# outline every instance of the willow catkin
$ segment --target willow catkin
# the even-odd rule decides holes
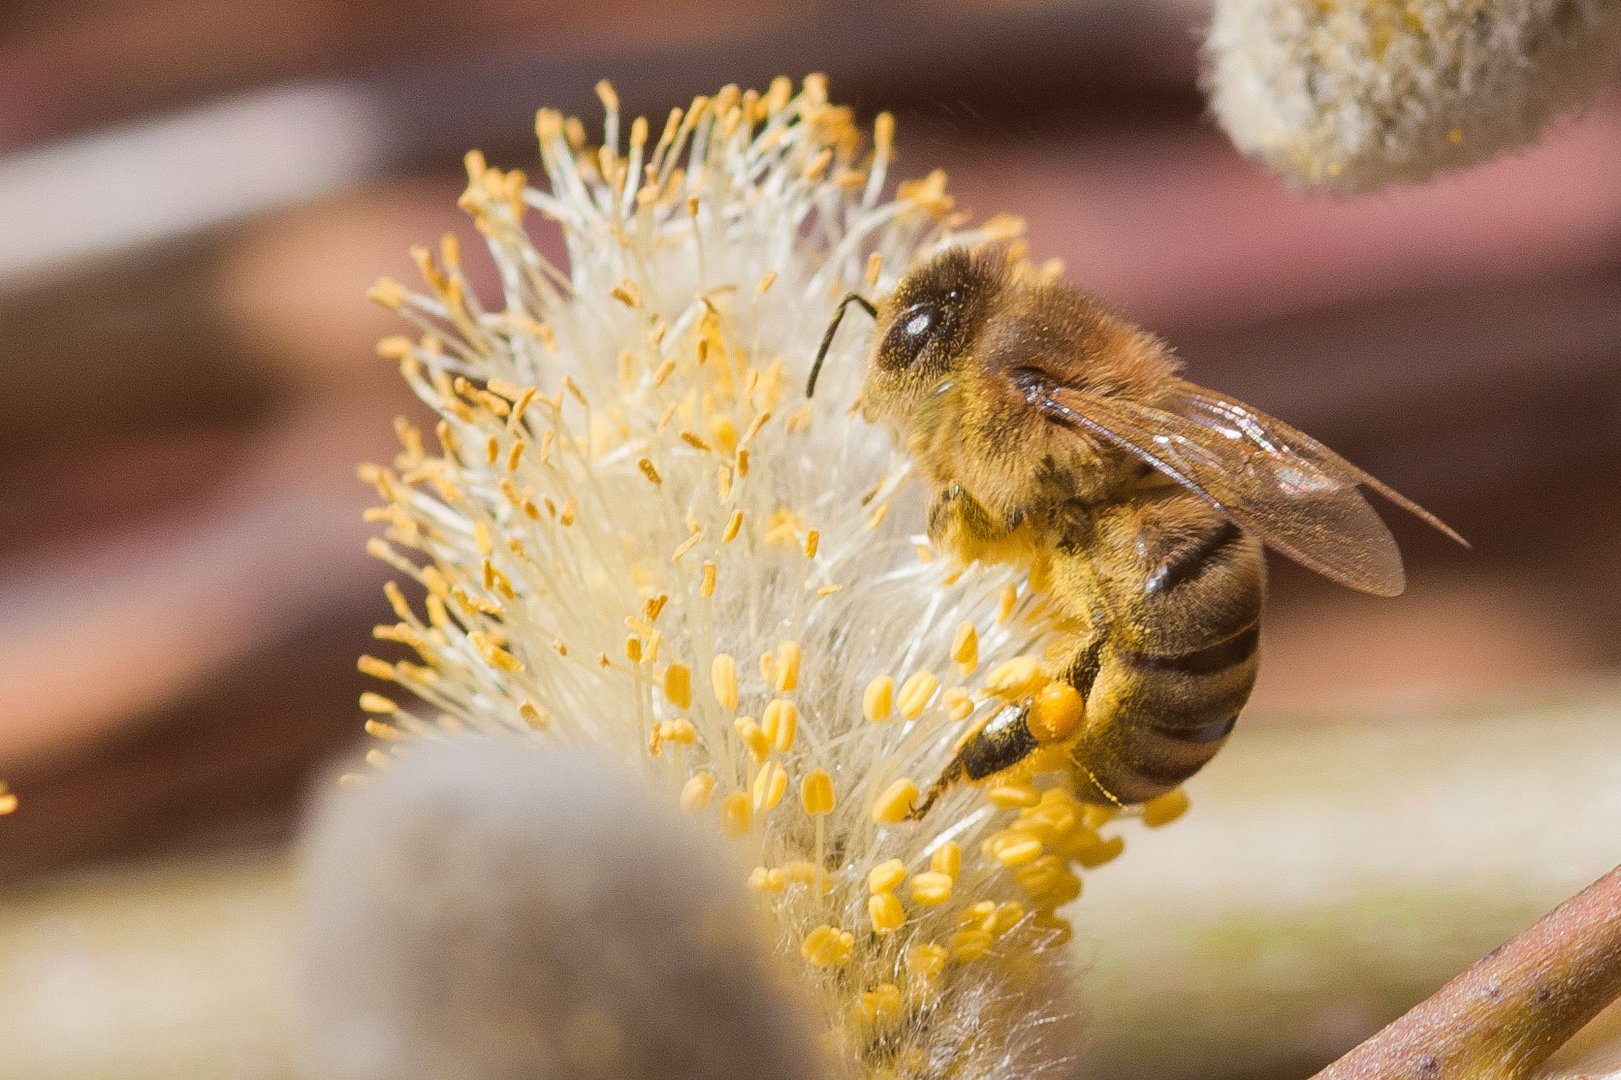
[[[1205,80],[1214,116],[1241,150],[1258,158],[1293,183],[1363,191],[1397,180],[1422,180],[1443,169],[1478,163],[1536,138],[1554,117],[1589,100],[1600,86],[1621,72],[1621,2],[1614,0],[1371,0],[1216,0],[1206,47]]]
[[[466,737],[414,746],[385,773],[322,798],[305,842],[300,988],[311,1076],[327,1080],[553,1080],[751,1080],[766,1076],[805,1080],[825,1077],[812,1010],[784,984],[736,870],[697,826],[628,775],[576,752],[541,753],[513,737]]]

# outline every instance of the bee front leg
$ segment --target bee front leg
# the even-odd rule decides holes
[[[959,484],[953,483],[936,491],[931,499],[927,516],[927,530],[931,543],[967,562],[987,558],[998,543],[1007,539],[1019,523],[998,521],[991,513]]]

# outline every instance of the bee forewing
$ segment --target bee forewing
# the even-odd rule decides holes
[[[1178,382],[1157,406],[1049,385],[1041,389],[1043,411],[1059,423],[1093,435],[1147,463],[1202,498],[1281,553],[1341,584],[1379,596],[1402,593],[1406,579],[1393,535],[1357,489],[1357,484],[1369,484],[1454,536],[1429,515],[1307,437],[1240,403],[1228,401],[1190,384]]]
[[[1288,424],[1241,402],[1234,401],[1197,385],[1179,381],[1171,392],[1172,408],[1191,419],[1215,428],[1232,437],[1239,435],[1264,448],[1286,445],[1287,449],[1324,469],[1370,488],[1466,548],[1470,546],[1467,540],[1433,514],[1376,478],[1352,464],[1313,438]]]

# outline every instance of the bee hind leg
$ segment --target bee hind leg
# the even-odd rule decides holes
[[[960,781],[978,781],[1006,771],[1029,758],[1041,744],[1029,728],[1030,701],[1005,706],[964,740],[951,760],[909,815],[910,820],[920,820],[944,792]]]

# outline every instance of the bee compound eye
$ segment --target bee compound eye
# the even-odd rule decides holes
[[[901,367],[909,366],[915,362],[938,328],[940,317],[939,309],[932,303],[923,303],[912,306],[898,315],[887,337],[884,352],[893,366]]]

